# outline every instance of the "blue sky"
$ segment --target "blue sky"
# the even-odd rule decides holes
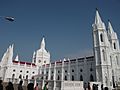
[[[7,47],[11,44],[14,43],[14,57],[18,54],[21,61],[31,61],[32,55],[35,50],[39,49],[41,40],[44,35],[45,37],[47,50],[51,53],[51,60],[55,60],[62,59],[65,57],[67,58],[84,56],[90,54],[92,51],[93,46],[92,43],[92,23],[94,22],[95,12],[95,8],[97,7],[102,18],[102,19],[105,23],[107,26],[107,20],[110,19],[112,23],[114,29],[119,35],[120,31],[120,0],[0,0],[0,16],[11,16],[15,17],[15,21],[14,22],[10,22],[6,21],[3,19],[0,20],[0,57],[1,59],[4,52],[5,52]],[[117,36],[120,37],[120,35]]]

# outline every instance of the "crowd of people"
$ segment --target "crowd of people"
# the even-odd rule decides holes
[[[38,82],[34,88],[34,83],[29,83],[27,86],[27,90],[41,90],[43,89],[39,89],[38,84]],[[12,82],[8,82],[8,84],[5,88],[5,90],[15,90]],[[23,85],[22,87],[23,82],[22,79],[19,83],[17,88],[19,89],[17,90],[24,90]],[[0,80],[0,90],[3,90],[3,87],[2,80]],[[48,81],[44,86],[43,90],[48,90],[47,85],[48,85]]]

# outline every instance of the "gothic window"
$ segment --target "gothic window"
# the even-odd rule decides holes
[[[52,75],[54,73],[52,70]]]
[[[22,79],[22,75],[20,73],[19,78],[20,79]]]
[[[84,76],[80,75],[80,81],[83,81],[83,77]]]
[[[67,73],[67,70],[65,70],[65,73]]]
[[[113,43],[114,49],[116,49],[116,43],[115,42]]]
[[[60,78],[58,74],[57,80],[60,80]]]
[[[28,75],[26,75],[26,79],[28,79]]]
[[[65,80],[67,80],[67,76],[65,74]]]
[[[60,71],[57,72],[60,73]]]
[[[74,76],[72,74],[72,81],[74,81]]]
[[[102,43],[103,41],[103,36],[104,35],[100,34],[100,39]]]
[[[48,78],[48,76],[46,76],[46,81]]]
[[[80,73],[81,72],[84,70],[80,69]]]
[[[110,55],[110,59],[111,65],[112,67],[112,57]]]
[[[34,74],[36,72],[31,72]]]
[[[74,72],[74,69],[72,69],[72,72]]]
[[[91,73],[90,77],[90,81],[94,81],[93,75]]]
[[[15,69],[12,71],[15,72]]]
[[[53,80],[53,76],[51,76],[51,80]]]
[[[43,79],[43,77],[40,78]]]
[[[12,74],[12,79],[14,79],[15,75],[16,74]]]
[[[105,55],[106,55],[104,50],[102,50],[102,54],[104,62],[106,60]]]

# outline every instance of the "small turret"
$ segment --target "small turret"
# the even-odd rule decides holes
[[[32,63],[35,63],[36,61],[36,52],[34,50],[32,61]]]
[[[44,36],[41,43],[41,48],[44,49],[45,49],[45,43]]]
[[[15,61],[19,61],[19,59],[18,54],[15,59]]]
[[[113,28],[110,22],[110,20],[108,20],[108,30],[109,34],[110,34],[114,33]]]

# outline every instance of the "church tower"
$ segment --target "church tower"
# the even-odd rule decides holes
[[[100,16],[98,10],[96,10],[95,22],[94,23],[92,26],[93,26],[93,40],[94,50],[94,54],[96,62],[96,78],[98,82],[102,82],[102,83],[104,86],[105,88],[106,86],[110,88],[111,86],[112,88],[112,76],[111,71],[112,73],[111,68],[110,57],[110,53],[109,53],[110,51],[109,46],[110,48],[110,44],[108,40],[108,37],[105,25]]]
[[[45,47],[45,41],[44,37],[43,37],[40,47],[40,49],[36,51],[36,54],[34,51],[33,58],[34,60],[33,61],[37,66],[41,66],[45,64],[49,64],[50,62],[50,53],[48,52],[47,51]]]
[[[108,37],[110,44],[110,51],[111,49],[110,54],[110,58],[112,69],[112,77],[113,85],[114,87],[116,83],[117,84],[119,80],[119,79],[120,75],[119,77],[120,73],[119,71],[120,65],[120,60],[119,62],[120,55],[119,42],[116,32],[114,32],[113,28],[110,21],[108,21]]]

